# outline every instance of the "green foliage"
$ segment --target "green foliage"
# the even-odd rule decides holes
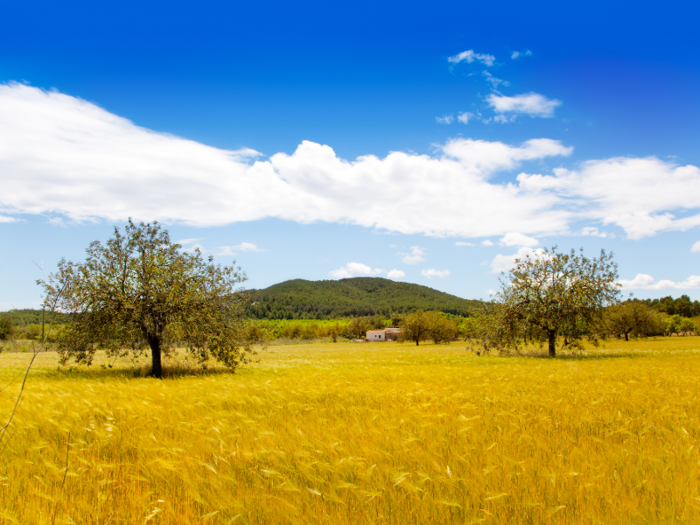
[[[4,341],[12,338],[14,334],[14,325],[11,317],[7,315],[2,315],[0,318],[0,340]]]
[[[696,333],[697,329],[696,322],[691,319],[687,318],[683,318],[680,323],[679,327],[680,331],[683,335],[687,335],[691,333]]]
[[[75,263],[61,259],[57,272],[46,281],[38,281],[44,288],[47,305],[56,304],[57,310],[68,316],[68,323],[58,342],[58,349],[63,365],[70,359],[90,365],[97,349],[105,349],[109,355],[122,355],[127,349],[138,355],[150,346],[152,360],[152,374],[159,378],[162,374],[161,355],[182,344],[204,365],[212,357],[234,370],[245,359],[250,347],[245,337],[245,323],[241,313],[245,296],[234,288],[246,278],[239,268],[215,265],[212,258],[205,260],[197,249],[194,253],[182,252],[180,246],[171,242],[168,232],[157,223],[136,225],[130,220],[122,233],[118,228],[104,246],[96,240],[88,247],[85,263]]]
[[[414,341],[418,347],[420,341],[429,339],[430,331],[430,324],[431,320],[428,314],[421,309],[406,316],[403,320],[401,326],[402,330],[399,339],[401,341]]]
[[[482,303],[464,299],[423,286],[407,283],[395,282],[390,279],[362,277],[341,280],[313,281],[297,280],[287,281],[265,289],[251,292],[251,303],[246,309],[247,315],[259,319],[336,319],[380,315],[386,318],[412,312],[419,309],[439,311],[462,316],[469,315],[470,310]]]
[[[528,340],[547,341],[550,356],[555,357],[557,337],[564,336],[564,345],[578,345],[584,335],[595,341],[595,331],[601,320],[606,307],[616,303],[620,292],[617,280],[617,267],[611,257],[602,250],[599,257],[591,259],[585,257],[582,252],[559,253],[553,247],[539,256],[516,259],[514,268],[501,278],[502,289],[497,296],[492,308],[484,322],[485,330],[485,348],[515,348]]]
[[[644,301],[648,306],[657,311],[669,315],[677,315],[688,318],[700,316],[700,302],[696,300],[691,302],[690,298],[686,294],[674,299],[670,296],[664,297],[660,299],[646,299]]]
[[[428,319],[429,333],[429,338],[432,339],[435,344],[439,344],[451,341],[458,333],[459,329],[456,322],[446,317],[441,312],[430,311],[432,312],[425,312]]]
[[[629,300],[617,305],[613,305],[606,310],[603,326],[603,331],[612,336],[621,337],[628,341],[630,335],[637,338],[663,334],[665,331],[665,324],[663,315],[650,307],[646,302],[637,300]]]
[[[682,317],[678,314],[674,314],[666,317],[665,327],[664,331],[666,335],[686,335],[697,332],[697,327],[695,321],[691,319]]]

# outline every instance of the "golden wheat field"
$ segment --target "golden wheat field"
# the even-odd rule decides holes
[[[700,523],[700,398],[700,337],[608,343],[606,348],[554,360],[538,357],[477,357],[462,345],[326,344],[274,346],[259,354],[260,361],[232,374],[185,375],[174,373],[164,381],[143,377],[144,363],[123,362],[111,369],[58,369],[55,353],[40,353],[29,376],[22,401],[6,437],[0,457],[0,519],[2,523],[152,524],[255,524],[326,523],[341,524]],[[10,413],[30,354],[0,354],[0,408],[3,418]]]

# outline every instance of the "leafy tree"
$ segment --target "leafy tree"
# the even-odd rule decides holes
[[[633,335],[636,337],[645,337],[663,332],[662,321],[660,318],[660,314],[655,311],[644,302],[636,300],[631,300],[608,308],[605,317],[605,326],[609,334],[624,337],[625,341],[629,341],[629,336]]]
[[[679,328],[681,333],[685,335],[692,333],[696,333],[697,329],[695,322],[691,319],[687,318],[683,318],[680,323]]]
[[[595,340],[594,327],[601,319],[605,307],[617,302],[619,294],[617,267],[612,258],[602,250],[599,257],[591,259],[585,257],[582,252],[558,253],[555,246],[539,254],[515,260],[514,268],[501,277],[502,290],[496,296],[494,307],[490,317],[488,343],[498,346],[515,346],[527,337],[547,341],[550,356],[555,357],[557,337],[563,336],[565,345],[576,344],[585,334]]]
[[[110,355],[122,355],[129,351],[139,354],[150,348],[152,360],[152,375],[162,377],[162,355],[169,352],[177,345],[183,345],[204,366],[211,356],[233,369],[246,360],[251,345],[245,340],[245,322],[241,312],[246,295],[234,288],[246,279],[239,267],[214,265],[212,256],[205,260],[198,249],[193,253],[183,252],[180,246],[171,242],[168,232],[156,222],[136,225],[130,220],[122,232],[115,227],[114,236],[103,245],[96,240],[88,247],[86,260],[82,263],[60,260],[57,271],[45,281],[37,281],[44,288],[47,305],[57,301],[57,310],[67,314],[67,324],[57,343],[62,365],[72,358],[81,363],[90,364],[97,349],[104,349]]]
[[[401,330],[400,340],[405,341],[414,341],[418,347],[420,341],[428,339],[430,334],[431,320],[430,316],[422,310],[417,310],[416,312],[406,315],[401,324],[402,332]]]
[[[433,340],[434,344],[439,344],[450,341],[458,332],[458,326],[454,321],[446,317],[439,312],[433,311],[425,312],[428,319],[429,331],[429,337]]]
[[[354,336],[358,338],[365,339],[367,331],[371,329],[371,325],[369,320],[363,317],[359,317],[352,320],[347,330]]]
[[[674,333],[680,336],[681,332],[681,317],[678,313],[667,317],[666,322],[665,333],[668,335],[673,335]]]
[[[14,334],[14,325],[11,317],[4,315],[0,317],[0,340],[6,340],[11,339]]]

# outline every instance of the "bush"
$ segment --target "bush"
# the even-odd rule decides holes
[[[0,340],[8,340],[12,338],[14,334],[14,326],[11,317],[7,316],[0,316]]]

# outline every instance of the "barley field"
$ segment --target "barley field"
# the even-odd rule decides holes
[[[700,337],[606,343],[608,347],[559,358],[475,356],[460,343],[442,346],[389,343],[273,346],[259,354],[260,361],[229,375],[214,368],[205,375],[186,375],[187,363],[181,358],[170,362],[170,377],[161,381],[146,377],[146,361],[116,363],[114,368],[103,368],[104,358],[91,368],[58,369],[55,353],[40,353],[29,376],[23,398],[0,451],[0,522],[27,524],[290,524],[294,523],[373,524],[551,524],[700,523],[700,398]],[[31,354],[4,353],[0,355],[0,416],[9,416]]]

